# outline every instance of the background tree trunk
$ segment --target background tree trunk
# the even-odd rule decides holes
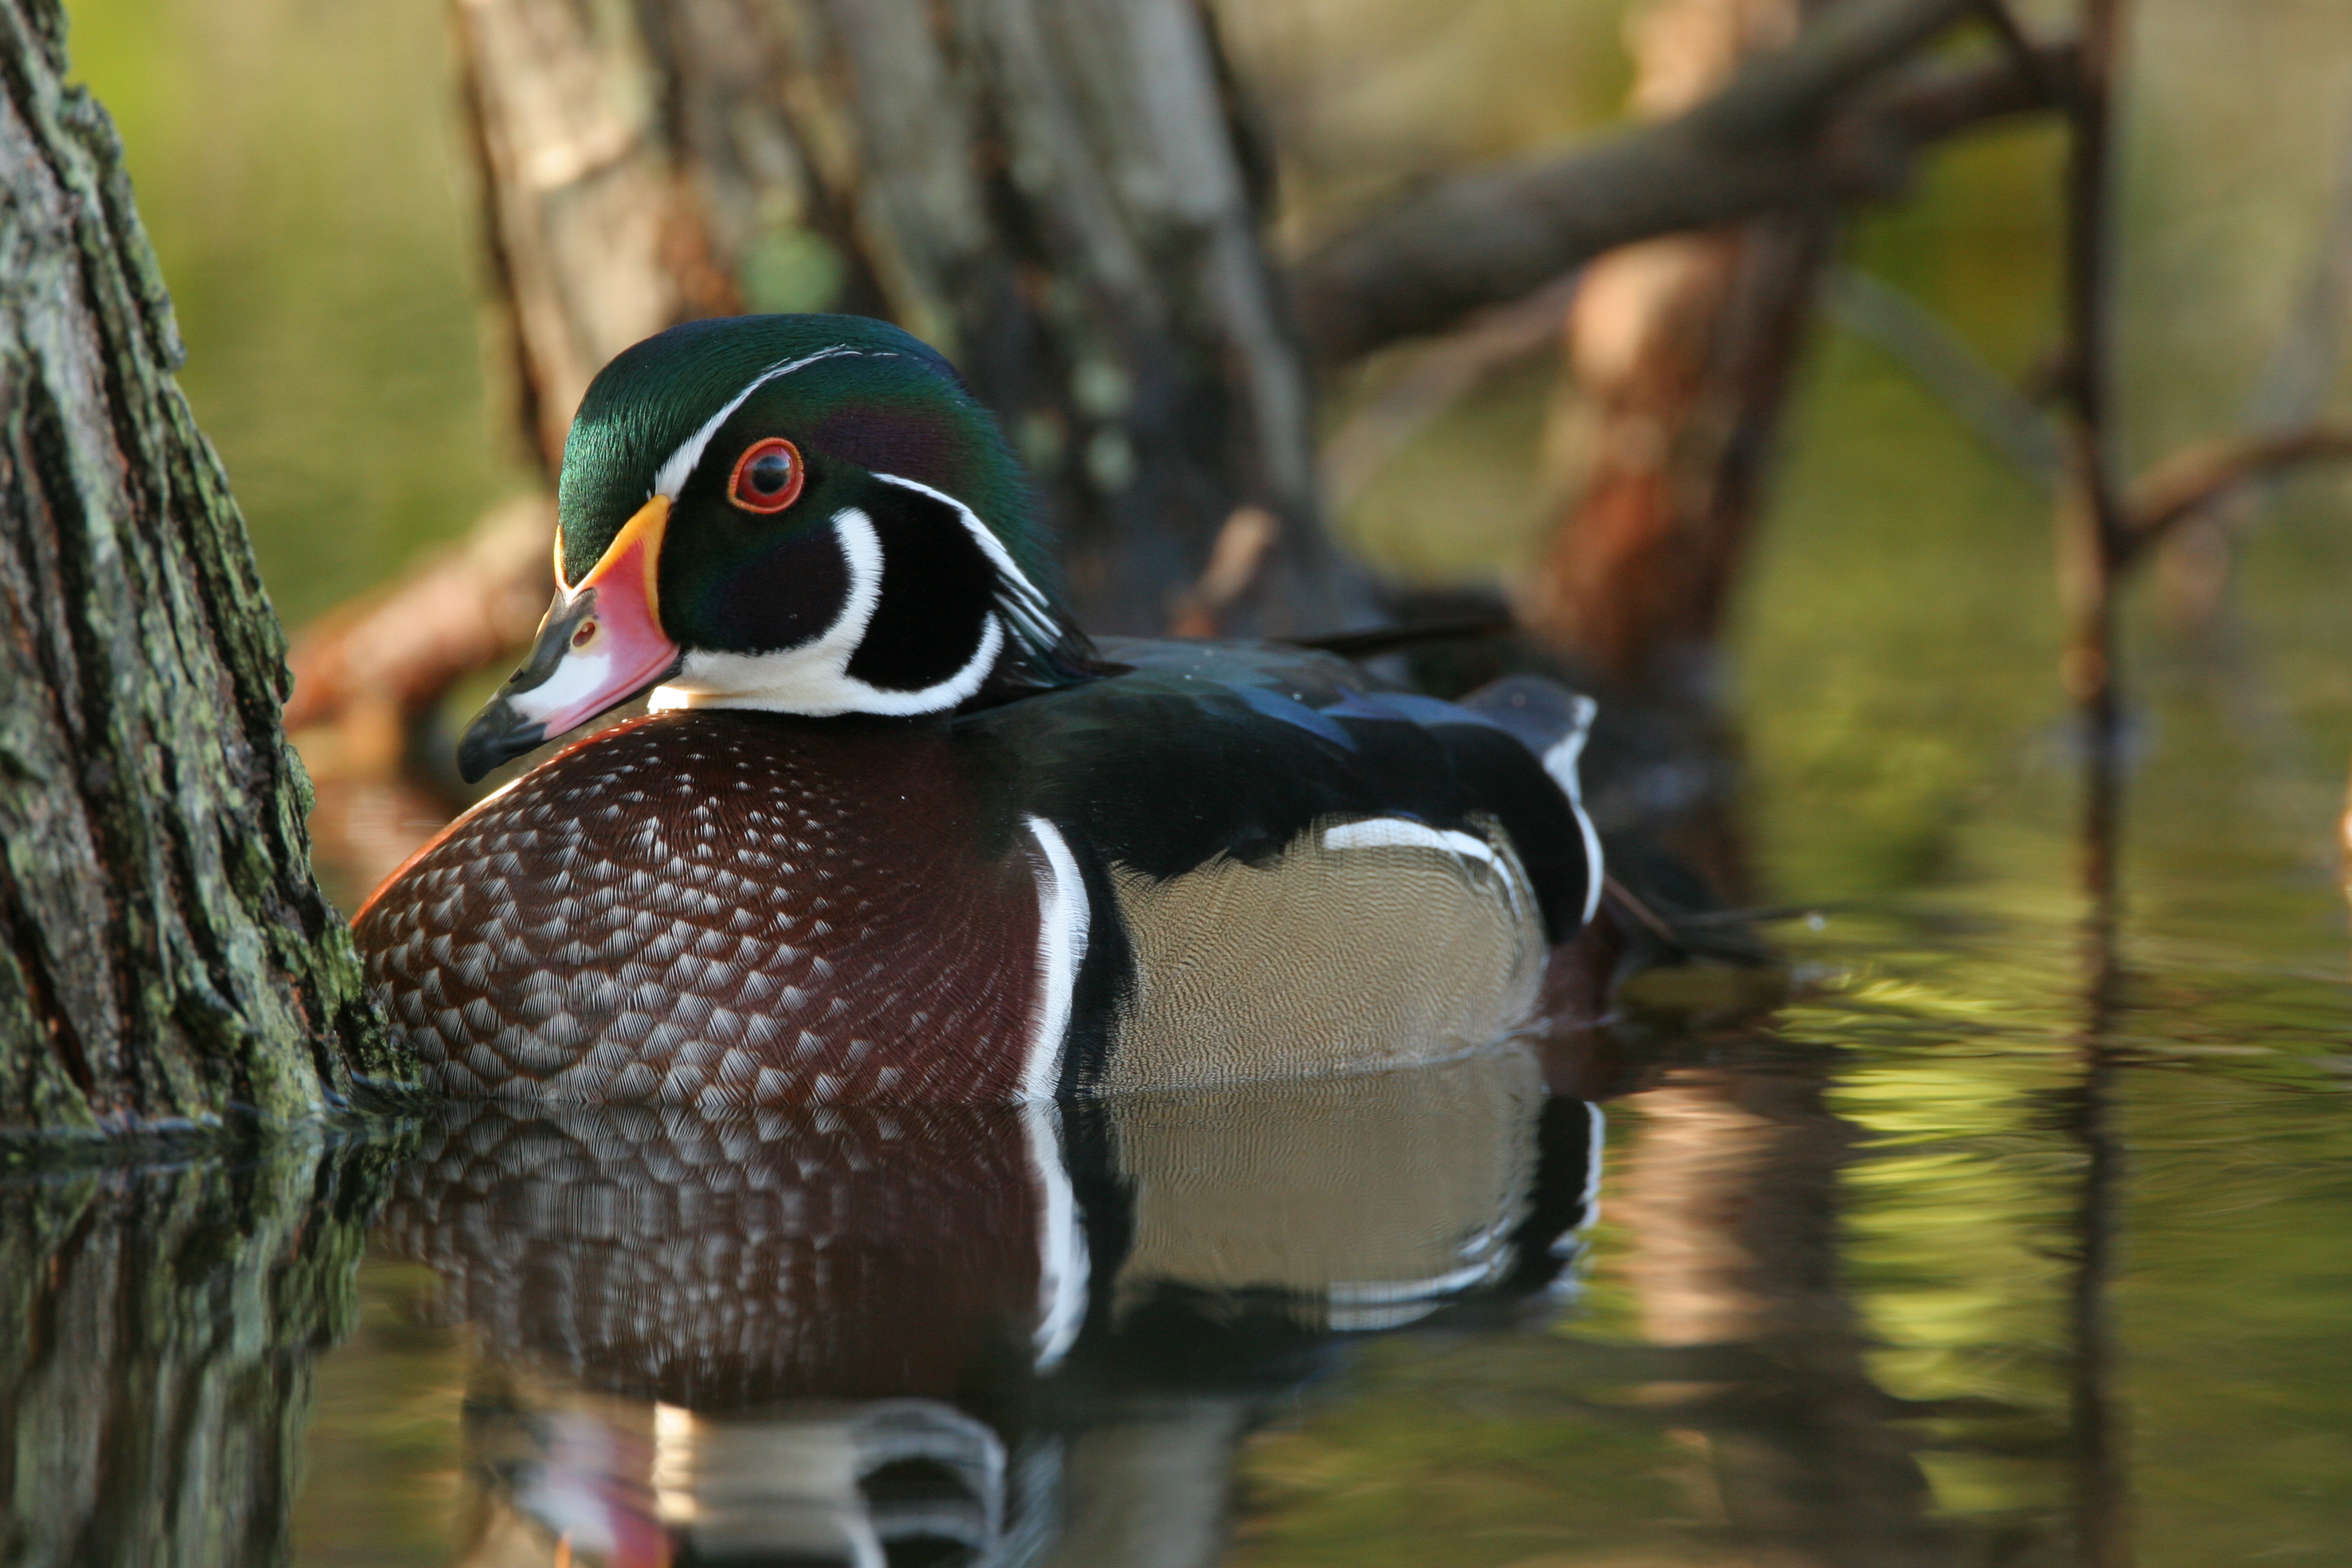
[[[1265,167],[1204,11],[1192,0],[951,0],[929,7],[835,0],[684,0],[632,8],[582,7],[561,0],[470,0],[457,10],[467,93],[526,420],[551,468],[585,381],[619,348],[677,320],[740,310],[845,310],[890,317],[943,348],[1003,420],[1035,476],[1082,622],[1096,631],[1324,630],[1361,619],[1367,601],[1318,526],[1307,374],[1260,241]]]
[[[1868,1366],[1872,1342],[1839,1273],[1842,1181],[1856,1132],[1827,1107],[1833,1054],[1782,1049],[1778,1060],[1681,1069],[1633,1101],[1640,1108],[1614,1203],[1633,1241],[1625,1265],[1648,1342],[1660,1346],[1745,1347],[1755,1353],[1747,1378],[1689,1386],[1682,1430],[1703,1434],[1716,1501],[1758,1568],[1947,1568],[1986,1560],[1966,1529],[1937,1520],[1916,1453],[1921,1415],[1879,1388]]]
[[[241,1107],[271,1122],[304,1116],[403,1069],[376,1027],[345,928],[311,879],[304,820],[309,791],[278,722],[287,683],[280,640],[223,473],[170,375],[182,353],[152,254],[136,217],[111,122],[84,89],[65,87],[64,19],[54,0],[0,0],[0,1128],[119,1130],[146,1122],[213,1123]]]
[[[1612,680],[1675,700],[1710,700],[1715,652],[1731,586],[1763,494],[1763,473],[1835,229],[1827,205],[1708,232],[1664,237],[1612,252],[1591,265],[1570,314],[1568,335],[1578,402],[1572,415],[1583,473],[1528,595],[1528,613],[1537,631]],[[1688,111],[1731,77],[1742,57],[1788,45],[1807,8],[1797,0],[1657,0],[1635,18],[1633,110],[1651,119]]]
[[[1610,252],[1587,267],[1566,325],[1570,386],[1566,435],[1579,473],[1549,549],[1519,602],[1528,630],[1600,683],[1621,729],[1636,714],[1645,752],[1663,750],[1669,768],[1699,785],[1668,820],[1650,823],[1729,900],[1748,897],[1748,854],[1735,813],[1737,742],[1717,707],[1721,637],[1731,595],[1765,492],[1768,464],[1836,231],[1826,202],[1710,231],[1664,236]],[[1786,50],[1814,5],[1807,0],[1654,0],[1629,24],[1637,70],[1630,107],[1647,120],[1691,114],[1736,77],[1743,58]],[[1620,746],[1612,734],[1600,745],[1596,798],[1607,799],[1606,759]]]

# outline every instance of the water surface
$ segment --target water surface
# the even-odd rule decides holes
[[[11,1562],[1675,1564],[2336,1562],[2352,1520],[2352,1386],[2341,1344],[2352,1267],[2340,1237],[2352,1177],[2347,988],[2323,943],[2295,960],[2208,933],[2138,940],[2104,1017],[2091,1010],[2073,927],[2001,906],[1998,889],[1791,921],[1788,995],[1759,1012],[1757,976],[1702,971],[1656,984],[1609,1037],[1549,1061],[1600,1103],[1548,1089],[1545,1063],[1519,1048],[1373,1079],[1023,1110],[835,1110],[718,1122],[677,1112],[462,1107],[374,1141],[7,1184],[17,1332],[9,1374]],[[2331,924],[2324,888],[2286,887],[2252,921]],[[2087,1554],[2088,1516],[2125,1556]]]

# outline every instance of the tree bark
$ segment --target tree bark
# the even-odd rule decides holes
[[[131,1568],[142,1563],[271,1565],[284,1562],[316,1352],[349,1331],[354,1314],[353,1281],[371,1217],[387,1185],[392,1150],[384,1144],[323,1144],[315,1134],[269,1140],[250,1160],[14,1174],[0,1182],[0,1560],[19,1568]]]
[[[1764,473],[1833,231],[1826,215],[1762,219],[1736,230],[1662,238],[1613,253],[1591,268],[1570,319],[1580,447],[1588,464],[1528,596],[1529,623],[1612,680],[1677,701],[1705,703],[1712,695],[1715,647],[1764,489]]]
[[[548,542],[554,528],[553,510],[544,497],[525,497],[497,507],[466,540],[428,555],[387,588],[348,603],[301,630],[289,655],[294,684],[283,720],[314,782],[315,804],[310,821],[319,874],[339,893],[355,900],[384,879],[474,795],[457,774],[449,730],[437,721],[447,691],[474,672],[511,659],[529,641],[555,589]]]
[[[457,14],[489,223],[530,428],[551,466],[582,388],[604,359],[643,334],[691,316],[735,310],[842,309],[890,317],[941,347],[999,416],[1033,469],[1082,621],[1095,631],[1156,633],[1208,601],[1193,591],[1223,542],[1223,587],[1246,555],[1245,590],[1213,605],[1221,628],[1324,631],[1360,617],[1365,599],[1318,527],[1307,376],[1258,235],[1266,189],[1247,121],[1204,12],[1192,0],[953,0],[930,7],[833,0],[676,0],[624,10],[539,0],[465,0]]]
[[[182,353],[168,303],[134,211],[112,124],[85,89],[65,86],[64,19],[54,0],[0,0],[0,1129],[117,1131],[147,1123],[214,1124],[243,1112],[278,1122],[302,1117],[405,1071],[376,1027],[345,928],[311,879],[304,820],[309,790],[278,718],[287,687],[280,639],[223,472],[171,377]]]

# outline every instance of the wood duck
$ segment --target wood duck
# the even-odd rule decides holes
[[[939,354],[890,325],[853,317],[802,315],[709,320],[671,329],[621,353],[591,384],[570,432],[561,477],[555,599],[526,661],[464,733],[458,756],[469,779],[650,689],[649,713],[574,744],[462,816],[370,896],[354,922],[372,985],[447,1094],[737,1108],[860,1102],[1003,1102],[1378,1068],[1462,1052],[1525,1028],[1539,1011],[1548,963],[1593,915],[1601,871],[1575,776],[1591,702],[1524,677],[1451,704],[1382,688],[1344,659],[1292,647],[1084,638],[1051,589],[1019,468],[995,425]]]

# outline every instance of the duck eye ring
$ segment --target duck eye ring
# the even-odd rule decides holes
[[[728,485],[728,498],[737,508],[756,513],[772,514],[786,510],[796,500],[803,488],[803,468],[798,449],[790,442],[779,437],[768,437],[752,444],[737,458]]]

